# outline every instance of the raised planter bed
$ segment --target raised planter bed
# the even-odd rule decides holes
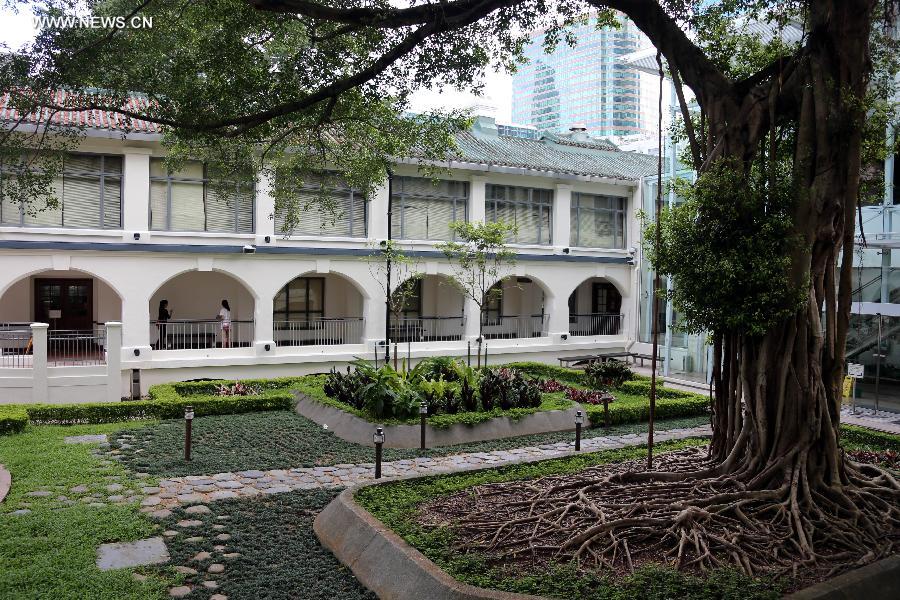
[[[582,407],[574,403],[570,408],[563,410],[545,410],[516,419],[502,416],[474,425],[456,424],[446,428],[436,428],[426,424],[426,442],[428,447],[443,446],[574,429],[575,412]],[[298,413],[320,425],[327,426],[338,437],[349,442],[371,446],[375,424],[362,418],[328,405],[323,404],[301,393],[296,393]],[[420,425],[388,425],[384,427],[385,433],[385,446],[392,448],[418,448],[420,444]]]

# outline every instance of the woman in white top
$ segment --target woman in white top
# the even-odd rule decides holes
[[[217,320],[221,321],[222,339],[222,347],[225,348],[230,347],[230,338],[231,316],[230,306],[227,300],[223,299],[221,303],[221,308],[217,316]]]

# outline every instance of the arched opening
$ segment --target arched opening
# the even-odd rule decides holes
[[[482,308],[482,334],[487,339],[508,339],[540,337],[545,334],[545,325],[547,318],[545,312],[545,293],[543,287],[532,278],[525,276],[510,276],[494,284],[487,293]]]
[[[109,284],[87,272],[69,269],[43,271],[21,278],[9,286],[0,297],[0,354],[3,358],[0,364],[5,365],[28,353],[32,344],[31,322],[48,323],[48,361],[51,366],[102,362],[106,344],[105,323],[112,321],[121,321],[122,303],[120,296]]]
[[[391,315],[391,340],[398,342],[458,341],[462,339],[465,331],[465,298],[448,277],[441,275],[426,275],[404,281],[393,293],[398,314]]]
[[[180,274],[168,280],[152,295],[149,303],[151,344],[158,350],[174,350],[243,347],[252,345],[254,338],[254,319],[255,303],[253,294],[239,281],[226,273],[215,271],[188,271]]]
[[[569,331],[572,336],[616,335],[621,332],[622,322],[622,295],[613,283],[601,277],[593,277],[584,281],[573,291],[568,300],[569,314]]]
[[[274,298],[273,321],[275,341],[278,346],[290,346],[352,344],[362,343],[364,332],[364,298],[354,283],[343,276],[332,273],[322,274],[308,274],[294,278],[283,287]]]

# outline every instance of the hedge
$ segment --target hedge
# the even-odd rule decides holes
[[[0,435],[18,433],[24,430],[28,422],[28,414],[22,406],[16,405],[9,405],[7,406],[0,406]]]
[[[651,385],[649,380],[634,380],[624,382],[617,390],[629,394],[649,397],[650,389]],[[657,386],[657,399],[686,399],[696,397],[704,398],[708,403],[708,398],[699,394],[665,387],[659,382]]]
[[[842,424],[840,428],[840,433],[841,443],[849,446],[869,448],[874,451],[891,451],[900,452],[900,435],[867,429],[862,427]]]
[[[571,385],[584,385],[583,378],[583,372],[579,370],[567,368],[536,362],[514,362],[498,366],[514,369],[534,378],[547,379],[556,379],[557,381]]]
[[[703,396],[692,394],[685,398],[660,398],[656,404],[655,419],[663,419],[684,418],[709,414],[709,399]],[[649,403],[626,403],[618,404],[614,402],[609,404],[609,411],[610,425],[616,425],[628,423],[649,421]],[[603,426],[605,422],[604,409],[602,405],[583,405],[591,426],[596,427]]]

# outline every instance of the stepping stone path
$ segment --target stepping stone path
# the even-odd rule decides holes
[[[106,434],[100,434],[98,435],[91,435],[69,436],[65,437],[63,441],[67,444],[78,444],[101,443],[108,443],[108,438]]]
[[[155,537],[131,542],[102,544],[98,549],[96,564],[100,570],[105,571],[115,569],[164,563],[169,560],[169,554],[162,537]]]
[[[244,471],[203,476],[191,476],[162,479],[159,484],[160,493],[147,496],[142,503],[145,513],[179,505],[200,505],[227,498],[248,498],[263,494],[274,494],[300,490],[344,487],[374,478],[374,463],[358,464],[343,464],[323,467],[279,469],[264,471]],[[429,475],[557,458],[574,454],[572,441],[537,446],[488,452],[466,453],[442,457],[426,457],[382,463],[382,475],[384,479],[412,475]],[[618,436],[596,437],[582,440],[582,450],[586,452],[621,448],[645,443],[646,435],[633,433]],[[674,429],[656,432],[654,439],[658,442],[711,435],[711,427],[705,426],[683,429]]]

